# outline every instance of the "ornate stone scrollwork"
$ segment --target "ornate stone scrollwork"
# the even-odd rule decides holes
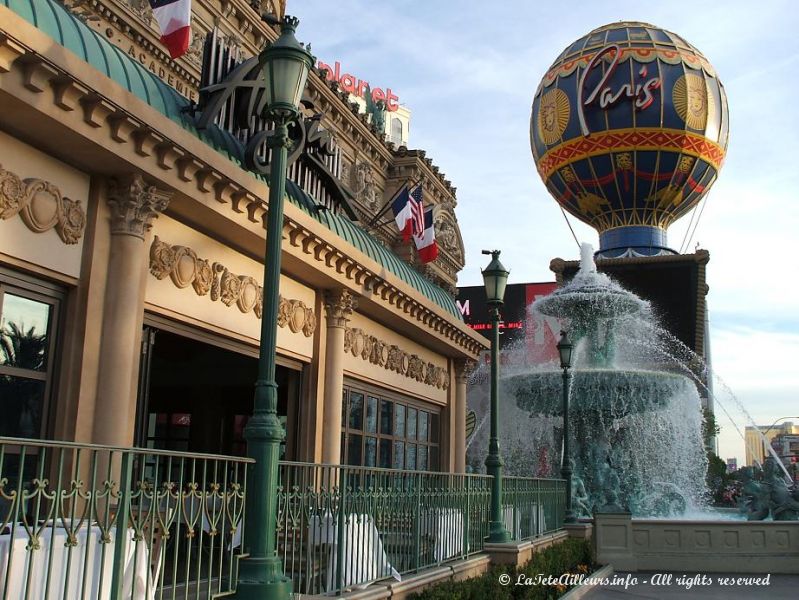
[[[209,261],[199,258],[193,249],[183,246],[172,246],[162,242],[156,235],[150,249],[150,273],[160,280],[169,276],[175,286],[182,289],[191,285],[198,295],[203,296],[209,293],[213,277],[213,272]]]
[[[280,297],[278,313],[278,324],[281,328],[287,326],[294,333],[302,332],[306,337],[310,337],[316,329],[316,318],[315,314],[311,308],[307,307],[303,301],[294,299],[285,299]]]
[[[172,195],[146,183],[141,175],[136,174],[110,180],[107,201],[111,210],[111,234],[130,235],[144,239],[144,235],[151,229],[153,220],[167,208]]]
[[[449,385],[449,379],[447,369],[437,366],[430,362],[426,362],[420,357],[403,350],[397,345],[387,343],[366,333],[361,328],[345,328],[344,351],[356,357],[389,370],[440,389],[447,389]]]
[[[235,306],[243,313],[253,312],[258,319],[262,318],[263,310],[263,289],[253,277],[246,275],[236,275],[220,263],[200,258],[194,250],[184,246],[168,244],[155,236],[150,248],[150,273],[159,280],[169,277],[175,286],[181,289],[191,285],[198,296],[210,295],[210,299],[215,302],[219,301],[228,306]],[[294,333],[301,333],[306,337],[311,337],[316,330],[317,319],[313,309],[300,300],[280,298],[277,323],[279,327],[287,327]]]
[[[148,25],[152,22],[153,13],[147,0],[127,0],[126,3],[132,12],[143,22]]]
[[[206,36],[206,32],[196,26],[192,26],[192,36],[191,43],[184,56],[187,61],[199,67],[202,65],[203,48]]]
[[[445,203],[438,206],[434,218],[434,223],[436,239],[441,249],[450,255],[454,260],[462,265],[464,260],[464,248],[459,229],[450,203]]]
[[[355,165],[355,169],[349,169],[348,172],[349,179],[344,181],[352,186],[356,200],[371,210],[377,210],[380,206],[382,198],[382,193],[378,187],[370,165],[364,161]]]
[[[6,220],[18,215],[28,228],[35,233],[43,233],[53,228],[65,244],[77,244],[85,230],[86,218],[81,202],[63,196],[57,186],[45,180],[30,178],[23,180],[13,172],[3,169],[0,164],[0,219]]]

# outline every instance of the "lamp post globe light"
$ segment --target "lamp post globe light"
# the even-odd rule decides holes
[[[490,373],[490,434],[488,455],[485,461],[488,474],[492,476],[491,507],[488,542],[493,543],[503,543],[512,539],[504,524],[502,513],[502,469],[503,463],[499,453],[498,430],[498,356],[500,309],[504,302],[504,295],[509,272],[499,261],[500,250],[482,250],[483,255],[491,255],[492,259],[488,266],[482,271],[492,326]]]
[[[277,555],[276,534],[279,475],[278,468],[280,444],[286,434],[277,416],[277,387],[275,372],[283,210],[289,139],[288,126],[300,116],[299,104],[314,58],[293,36],[300,20],[286,15],[282,20],[280,37],[259,54],[259,63],[265,78],[265,117],[274,122],[274,130],[266,143],[271,152],[268,209],[264,266],[263,306],[257,380],[255,386],[253,413],[244,431],[249,456],[256,461],[248,485],[246,505],[246,534],[249,556],[240,561],[236,599],[289,599],[292,593],[291,580],[284,575],[281,562]]]
[[[571,375],[570,371],[572,358],[573,345],[568,338],[568,332],[563,330],[557,346],[560,360],[560,365],[563,371],[562,397],[563,401],[563,434],[561,475],[565,482],[565,509],[564,522],[568,524],[576,523],[577,519],[573,510],[572,499],[572,469],[570,460],[569,411],[569,400]]]

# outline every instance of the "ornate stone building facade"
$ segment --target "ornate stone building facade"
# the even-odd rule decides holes
[[[0,0],[0,367],[4,406],[0,434],[236,454],[244,452],[242,430],[250,413],[261,313],[266,183],[242,167],[242,145],[215,125],[199,132],[192,112],[202,77],[203,43],[209,33],[242,59],[253,55],[277,33],[259,18],[259,11],[282,15],[286,7],[282,0],[194,0],[192,49],[175,62],[162,50],[147,2],[136,0]],[[293,170],[285,210],[278,339],[279,411],[287,429],[286,459],[436,470],[464,469],[465,376],[485,343],[463,323],[452,296],[465,256],[456,215],[455,189],[423,151],[393,146],[353,107],[335,85],[313,71],[306,92],[308,111],[336,141],[331,172],[349,202],[349,212],[319,209],[322,187]],[[402,243],[392,223],[372,225],[377,214],[402,184],[421,179],[426,204],[433,204],[441,257],[422,268],[412,247]]]

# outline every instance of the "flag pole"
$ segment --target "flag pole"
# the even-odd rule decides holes
[[[399,187],[392,196],[381,208],[374,216],[366,226],[366,227],[371,229],[376,226],[375,224],[380,217],[384,214],[406,186],[410,189],[419,184],[422,180],[422,178],[414,180],[409,186],[407,183],[399,186]],[[381,224],[381,226],[389,222],[387,221]]]

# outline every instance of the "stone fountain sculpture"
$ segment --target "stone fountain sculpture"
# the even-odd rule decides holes
[[[572,425],[573,497],[581,499],[574,507],[579,516],[588,516],[595,509],[627,509],[637,516],[676,516],[703,505],[706,495],[705,481],[706,457],[701,434],[701,405],[696,386],[687,375],[668,371],[640,347],[642,338],[652,330],[649,304],[596,271],[591,245],[583,245],[580,270],[572,281],[534,304],[533,309],[544,315],[557,317],[570,332],[577,356],[570,393],[570,421]],[[505,378],[505,391],[515,397],[517,406],[536,418],[562,417],[560,372],[534,371]],[[639,345],[628,349],[627,342],[635,342]]]

